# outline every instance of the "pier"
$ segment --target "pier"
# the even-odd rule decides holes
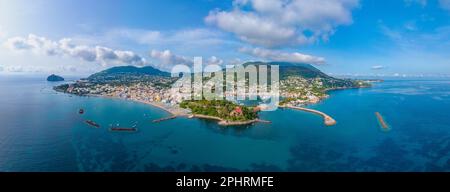
[[[333,126],[337,124],[337,122],[330,116],[320,111],[312,109],[305,108],[301,107],[293,106],[279,106],[282,108],[288,108],[298,110],[304,111],[316,114],[322,116],[324,120],[324,124],[327,126]]]
[[[158,123],[163,121],[172,120],[170,119],[174,119],[178,116],[173,115],[173,116],[162,118],[151,121],[154,123]]]

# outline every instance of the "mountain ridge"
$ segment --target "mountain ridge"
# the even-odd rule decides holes
[[[163,71],[152,66],[137,67],[130,65],[120,66],[112,67],[96,73],[92,74],[86,79],[91,79],[97,76],[105,75],[124,74],[147,75],[162,76],[169,77],[171,73]],[[241,64],[245,66],[253,64],[257,66],[260,65],[276,65],[280,66],[280,73],[289,73],[289,69],[302,69],[297,72],[314,72],[315,75],[319,77],[330,77],[315,67],[309,64],[302,63],[280,62],[264,62],[259,61],[255,62],[248,62]],[[315,77],[313,74],[311,77]],[[293,73],[289,75],[294,75]]]
[[[303,77],[304,78],[315,78],[319,77],[322,78],[334,78],[324,73],[320,70],[313,66],[309,64],[303,63],[281,62],[271,61],[273,62],[264,62],[259,61],[255,62],[248,62],[243,64],[244,66],[249,65],[277,65],[279,66],[280,78],[282,79],[286,78],[290,76],[294,76],[298,75]]]
[[[354,80],[336,78],[328,75],[310,64],[285,62],[265,62],[258,61],[254,62],[249,62],[242,64],[243,66],[253,65],[257,66],[262,65],[278,65],[280,70],[280,80],[285,80],[291,78],[302,78],[308,80],[321,79],[326,87],[330,89],[344,87],[356,87],[358,86]],[[171,73],[163,71],[151,66],[140,67],[132,66],[119,66],[117,67],[113,67],[91,75],[86,79],[93,82],[126,82],[128,81],[133,82],[147,80],[153,81],[156,78],[171,78]]]

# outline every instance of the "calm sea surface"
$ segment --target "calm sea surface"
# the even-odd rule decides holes
[[[0,171],[450,171],[450,81],[442,80],[393,80],[376,84],[373,88],[345,90],[331,92],[331,97],[319,104],[310,107],[325,112],[335,118],[338,122],[337,126],[325,127],[320,117],[302,111],[282,110],[261,113],[261,118],[272,121],[272,124],[258,124],[254,126],[228,128],[220,127],[214,122],[196,119],[180,118],[155,124],[152,120],[167,116],[166,112],[146,105],[129,101],[90,97],[78,97],[54,92],[51,87],[58,84],[46,82],[44,77],[12,76],[0,76]],[[107,131],[109,126],[118,124],[125,127],[136,125],[139,131],[135,133],[120,133]],[[390,127],[390,132],[381,129],[374,112],[380,112]],[[98,129],[90,127],[83,121],[87,119],[93,120],[102,126]],[[86,109],[82,116],[77,113],[80,108]]]

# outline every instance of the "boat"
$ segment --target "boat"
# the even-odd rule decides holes
[[[110,127],[110,131],[119,132],[135,132],[139,129],[135,128],[131,128],[117,127],[112,127],[111,129]]]
[[[79,112],[79,114],[84,114],[84,109],[80,109]]]
[[[89,125],[96,128],[100,128],[100,125],[91,120],[86,120],[85,122]]]
[[[389,126],[388,125],[382,116],[379,112],[375,112],[375,114],[378,120],[380,125],[383,129],[384,130],[388,131],[389,130]]]

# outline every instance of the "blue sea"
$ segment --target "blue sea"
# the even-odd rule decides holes
[[[0,76],[0,171],[93,171],[97,172],[110,171],[128,172],[155,171],[326,171],[450,171],[450,80],[388,80],[382,83],[376,83],[373,88],[341,90],[330,92],[331,97],[318,104],[309,107],[325,112],[337,120],[338,125],[330,127],[324,126],[322,118],[306,112],[290,110],[280,110],[273,112],[263,112],[260,118],[272,121],[272,124],[259,124],[252,126],[230,127],[222,127],[211,121],[181,118],[152,124],[152,120],[168,116],[166,112],[150,106],[130,101],[92,97],[79,97],[55,92],[51,89],[58,83],[45,82],[45,77],[25,76]],[[110,125],[129,127],[136,125],[139,131],[135,133],[121,133],[107,131]],[[388,131],[381,128],[374,113],[379,112],[390,126]],[[83,122],[88,119],[93,120],[103,127],[93,128]],[[86,111],[84,115],[77,114],[81,107]]]

